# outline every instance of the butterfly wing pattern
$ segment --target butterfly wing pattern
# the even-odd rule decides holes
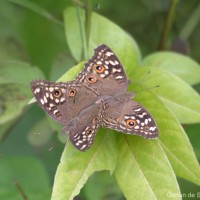
[[[57,83],[44,80],[40,80],[32,81],[31,86],[33,94],[40,105],[54,120],[64,125],[63,131],[69,134],[69,138],[73,145],[80,151],[84,151],[90,148],[94,141],[97,131],[100,126],[113,129],[128,134],[134,134],[142,136],[147,139],[156,138],[158,137],[158,129],[154,119],[146,109],[138,103],[132,100],[133,93],[127,92],[128,82],[123,66],[112,50],[104,44],[102,44],[95,49],[94,55],[85,65],[84,69],[79,73],[74,81]]]

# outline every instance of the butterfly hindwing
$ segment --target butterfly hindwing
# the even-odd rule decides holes
[[[75,147],[81,151],[85,151],[85,150],[90,148],[93,143],[97,131],[101,124],[103,111],[104,113],[105,106],[103,101],[99,101],[97,100],[94,104],[89,107],[81,112],[78,116],[70,120],[66,125],[63,130],[69,134],[69,138],[72,143]]]
[[[142,136],[146,138],[147,139],[153,138],[157,138],[158,136],[158,131],[157,126],[153,118],[149,112],[138,103],[130,99],[128,99],[125,101],[122,99],[111,98],[107,100],[108,102],[108,107],[105,111],[103,121],[103,126],[109,128],[122,132],[129,134],[134,134]]]

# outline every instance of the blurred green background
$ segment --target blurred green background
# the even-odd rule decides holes
[[[34,3],[35,7],[29,5],[28,1],[0,0],[0,69],[5,61],[17,61],[29,63],[32,66],[37,66],[40,70],[35,69],[32,79],[37,78],[43,78],[54,81],[58,78],[71,67],[77,64],[69,50],[64,33],[64,28],[62,25],[63,15],[63,11],[66,7],[75,5],[72,1],[66,0],[61,0],[57,2],[51,0],[29,1]],[[5,80],[0,89],[0,102],[7,101],[12,105],[13,111],[10,111],[13,117],[0,118],[0,173],[7,167],[10,169],[9,174],[13,180],[13,192],[17,187],[20,192],[20,185],[13,175],[16,173],[25,173],[30,180],[30,187],[37,192],[42,189],[44,194],[44,199],[50,196],[55,172],[65,144],[60,143],[60,137],[65,137],[55,131],[57,124],[52,122],[36,104],[26,106],[23,112],[12,103],[12,98],[8,98],[4,94],[10,91],[9,86],[15,91],[14,85],[6,85],[6,78],[7,69],[12,69],[12,77],[25,79],[27,72],[22,68],[17,72],[11,62],[0,76],[4,76]],[[182,0],[178,1],[158,0],[151,1],[145,0],[128,0],[124,1],[118,0],[97,0],[93,2],[94,10],[117,24],[134,37],[140,47],[143,56],[159,50],[171,50],[186,54],[198,62],[200,62],[200,42],[199,38],[200,34],[200,4],[199,0]],[[105,172],[99,172],[92,176],[82,190],[80,194],[76,199],[125,199],[117,185],[114,177],[110,178],[109,174]],[[186,125],[184,127],[192,144],[198,160],[200,160],[200,124]],[[177,2],[176,8],[170,31],[165,44],[161,45],[160,42],[168,14],[171,2]],[[200,188],[194,184],[178,178],[182,193],[195,193],[200,192]],[[31,92],[26,93],[23,88],[14,96],[20,99],[26,94],[25,102],[32,97]],[[47,11],[46,16],[41,16],[37,6]],[[10,166],[2,162],[4,157],[10,158]],[[31,183],[32,177],[38,176],[38,181],[35,183]],[[195,89],[200,92],[200,85],[195,85]],[[0,106],[0,115],[3,113],[4,107]],[[35,171],[30,171],[29,166],[34,166]],[[6,199],[14,199],[12,194]],[[0,200],[2,193],[0,188]],[[0,179],[4,176],[0,174]],[[37,188],[39,183],[41,188]],[[188,197],[186,199],[192,199]]]

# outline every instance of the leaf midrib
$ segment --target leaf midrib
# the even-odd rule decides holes
[[[144,173],[141,166],[137,160],[131,147],[129,143],[126,135],[124,135],[125,139],[126,140],[131,153],[132,153],[132,155],[135,161],[137,162],[138,166],[140,169],[142,173],[145,178],[145,179],[152,191],[156,199],[158,199],[158,198],[155,193],[152,187]]]

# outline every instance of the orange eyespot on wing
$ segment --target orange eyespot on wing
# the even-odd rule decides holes
[[[53,92],[53,96],[57,98],[59,98],[62,94],[62,93],[61,89],[55,89]]]
[[[70,97],[74,97],[75,96],[77,91],[74,89],[70,89],[68,92],[68,96]]]
[[[128,119],[126,122],[127,126],[131,127],[132,128],[136,126],[137,124],[136,120],[132,119]]]
[[[86,77],[87,82],[92,83],[96,83],[98,79],[94,76],[90,75]]]
[[[94,124],[98,123],[99,119],[99,117],[97,116],[92,120],[92,124]]]
[[[97,64],[93,66],[93,69],[98,73],[103,73],[105,71],[105,67],[103,65]]]

